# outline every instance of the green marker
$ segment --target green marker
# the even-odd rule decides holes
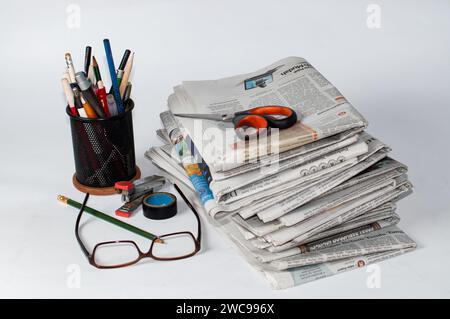
[[[153,240],[158,243],[163,243],[163,241],[157,236],[143,230],[132,225],[128,224],[110,216],[92,208],[85,206],[84,211],[98,218],[113,224],[136,234],[144,237],[153,241]],[[57,199],[61,202],[78,209],[81,209],[82,204],[67,197],[62,195],[57,195]]]

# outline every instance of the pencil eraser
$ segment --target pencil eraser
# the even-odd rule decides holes
[[[115,189],[128,191],[134,188],[134,184],[128,181],[120,181],[115,183]]]

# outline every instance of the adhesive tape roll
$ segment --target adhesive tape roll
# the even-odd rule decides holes
[[[176,215],[177,211],[177,202],[176,198],[173,194],[165,192],[155,192],[157,193],[152,193],[144,197],[142,203],[144,216],[148,218],[157,220],[166,219],[170,218]]]

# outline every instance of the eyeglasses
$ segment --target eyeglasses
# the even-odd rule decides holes
[[[87,193],[81,207],[76,221],[75,230],[75,236],[84,254],[87,258],[90,264],[95,267],[103,269],[124,267],[132,265],[144,258],[150,258],[163,261],[184,259],[195,255],[201,248],[201,225],[199,216],[197,212],[176,184],[174,187],[184,200],[196,217],[198,227],[196,238],[190,231],[185,231],[166,234],[152,240],[149,250],[143,253],[135,242],[131,240],[120,240],[103,242],[96,244],[91,255],[81,239],[79,232],[80,230],[80,221],[89,197],[89,193]]]

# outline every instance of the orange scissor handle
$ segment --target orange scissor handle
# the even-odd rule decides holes
[[[235,113],[235,117],[233,121],[235,128],[243,127],[244,126],[253,127],[257,129],[272,127],[274,128],[285,129],[290,127],[294,125],[297,121],[297,115],[295,111],[288,107],[278,106],[261,106],[245,111]],[[283,118],[277,118],[274,116],[283,116]]]
[[[234,124],[236,129],[243,127],[252,127],[257,129],[261,129],[268,128],[269,125],[267,120],[263,117],[258,115],[239,115],[234,118]]]

